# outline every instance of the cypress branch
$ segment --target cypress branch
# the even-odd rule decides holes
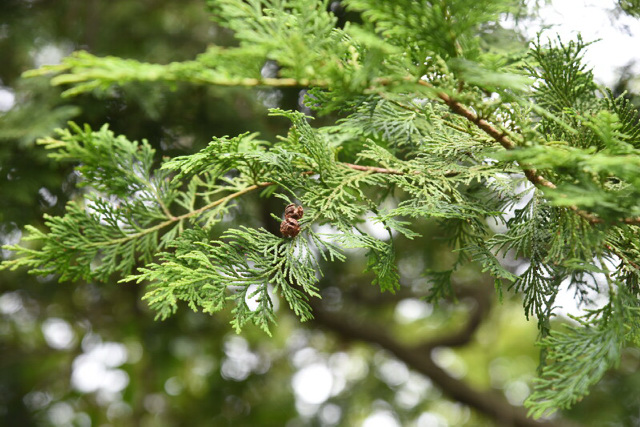
[[[310,319],[327,263],[346,260],[344,249],[359,249],[367,256],[365,271],[382,291],[397,292],[401,284],[395,261],[398,238],[419,239],[415,220],[429,220],[455,255],[449,264],[430,271],[432,302],[452,297],[451,275],[471,263],[491,275],[500,298],[504,288],[522,296],[525,317],[536,317],[546,355],[541,368],[542,375],[528,404],[534,416],[575,404],[619,359],[621,347],[637,341],[640,250],[636,242],[640,220],[640,128],[633,105],[606,92],[601,96],[590,72],[581,61],[584,41],[536,43],[527,51],[488,51],[481,42],[487,29],[512,9],[508,1],[455,0],[443,2],[348,0],[345,5],[362,16],[365,25],[337,27],[337,18],[326,10],[327,3],[313,0],[219,0],[210,4],[220,24],[233,31],[240,45],[232,48],[212,47],[192,61],[161,65],[77,52],[60,63],[25,75],[51,75],[51,83],[64,86],[66,97],[86,93],[108,94],[112,87],[147,82],[229,86],[310,88],[306,103],[318,114],[335,114],[342,118],[334,123],[313,127],[308,116],[297,111],[271,110],[271,114],[290,121],[289,133],[269,142],[255,133],[215,138],[200,152],[159,161],[149,143],[113,135],[106,126],[96,131],[70,124],[69,129],[42,141],[54,161],[73,162],[81,178],[79,199],[68,204],[63,217],[45,216],[46,231],[31,227],[22,245],[9,246],[19,257],[3,262],[2,268],[26,267],[34,274],[58,274],[62,280],[105,280],[113,274],[147,284],[145,299],[162,320],[174,313],[182,302],[192,309],[214,314],[231,305],[231,325],[237,332],[252,322],[268,334],[276,319],[272,296],[279,295],[302,322]],[[585,315],[580,324],[562,333],[554,324],[555,299],[562,282],[568,279],[582,302],[594,274],[604,274],[609,288],[607,307]],[[266,231],[283,220],[281,211],[262,227],[233,224],[230,213],[251,203],[245,196],[261,188],[263,197],[279,197],[287,205],[302,206],[305,214],[285,215],[282,236]],[[510,250],[526,268],[518,276],[501,264],[499,254]],[[366,219],[381,225],[388,237],[378,238],[361,226]],[[260,70],[268,60],[278,64],[278,76],[263,77]],[[487,226],[487,217],[503,223],[504,229],[496,233]],[[604,258],[620,263],[615,271],[605,269]],[[329,234],[317,232],[324,225],[331,226]]]

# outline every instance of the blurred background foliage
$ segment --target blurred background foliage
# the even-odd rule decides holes
[[[329,322],[318,321],[302,325],[280,304],[278,325],[271,340],[256,329],[247,328],[241,336],[233,334],[224,313],[212,317],[183,310],[165,322],[156,322],[140,298],[144,289],[140,285],[108,283],[57,283],[56,277],[34,278],[23,272],[2,272],[0,278],[0,426],[89,426],[94,425],[149,426],[207,425],[254,426],[358,425],[375,426],[413,425],[418,426],[496,425],[500,422],[447,397],[439,387],[380,347],[358,341]],[[104,123],[133,140],[145,138],[165,156],[190,153],[206,146],[212,136],[233,135],[248,131],[259,131],[266,140],[286,133],[286,120],[266,116],[266,108],[301,109],[299,89],[276,90],[178,86],[169,89],[147,85],[131,85],[99,97],[85,95],[66,100],[44,79],[20,80],[21,72],[52,62],[80,48],[97,55],[113,55],[160,63],[191,59],[209,44],[232,45],[233,35],[211,23],[202,0],[81,1],[4,0],[0,3],[0,241],[16,243],[25,224],[41,224],[43,214],[61,214],[66,201],[74,197],[76,176],[68,166],[51,163],[34,141],[71,120],[98,128]],[[428,239],[399,241],[397,257],[403,288],[396,296],[380,295],[361,272],[367,260],[356,251],[348,263],[326,267],[322,287],[325,315],[347,312],[355,318],[385,325],[390,335],[406,345],[457,334],[478,314],[477,331],[459,346],[437,346],[430,355],[451,377],[463,380],[481,392],[492,390],[503,394],[512,406],[523,405],[540,356],[533,344],[537,333],[535,323],[524,320],[520,301],[508,295],[499,304],[490,279],[471,269],[456,277],[458,299],[435,307],[419,298],[427,294],[429,282],[423,271],[446,263],[451,254],[428,221],[417,226]],[[608,374],[587,399],[568,412],[558,414],[552,421],[590,425],[631,426],[640,424],[640,353],[628,350],[618,370]],[[270,200],[257,197],[234,218],[238,224],[257,226],[269,224]],[[507,30],[491,32],[487,43],[511,43],[519,39]],[[620,93],[634,77],[623,73],[615,90]],[[344,19],[358,19],[343,15],[338,1],[330,5]]]

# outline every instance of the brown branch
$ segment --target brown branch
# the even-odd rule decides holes
[[[345,166],[352,169],[362,171],[370,171],[376,173],[388,174],[399,175],[405,175],[405,172],[399,171],[392,169],[388,169],[379,167],[358,165],[349,163],[341,163]],[[451,177],[459,175],[459,172],[452,171],[448,171],[443,174],[446,177]],[[417,175],[423,173],[417,170],[412,172],[412,174]]]
[[[512,141],[506,133],[499,130],[486,120],[481,118],[462,104],[443,92],[438,92],[437,95],[455,113],[467,119],[490,136],[507,150],[513,150],[517,145]],[[535,169],[524,168],[523,171],[528,180],[535,185],[547,187],[553,189],[557,188],[554,184],[543,177],[539,175]],[[431,86],[426,82],[420,79],[419,83],[426,86]]]
[[[542,426],[556,426],[552,421],[537,421],[527,417],[523,409],[512,406],[500,395],[492,391],[480,391],[473,388],[463,381],[451,376],[434,362],[429,352],[425,352],[413,347],[405,345],[394,339],[382,325],[361,321],[345,313],[337,311],[325,311],[318,302],[312,299],[310,302],[314,311],[314,323],[329,329],[345,339],[355,341],[364,341],[372,344],[376,344],[385,349],[412,368],[428,377],[449,397],[473,408],[495,420],[499,425],[510,426],[537,427]]]
[[[618,257],[624,263],[626,263],[630,265],[635,269],[639,271],[640,271],[640,266],[632,261],[625,255],[610,244],[605,244],[605,248]]]
[[[493,293],[493,286],[487,286],[489,282],[474,286],[455,285],[457,299],[472,301],[470,309],[470,315],[465,326],[455,333],[436,338],[415,346],[415,351],[428,352],[434,348],[443,346],[450,347],[458,347],[467,344],[490,310],[491,306],[491,297]],[[394,293],[382,293],[370,287],[356,286],[342,292],[351,302],[364,303],[369,307],[383,306],[397,303],[402,300],[412,298],[423,298],[425,295],[420,295],[409,288],[402,287]]]
[[[436,92],[437,97],[441,99],[453,112],[465,118],[476,125],[480,129],[490,136],[508,150],[513,150],[517,146],[509,137],[506,132],[501,131],[489,122],[480,117],[468,108],[444,92]],[[284,87],[305,87],[309,86],[328,87],[328,82],[321,80],[311,80],[287,78],[265,78],[261,79],[249,78],[221,80],[213,80],[203,79],[198,82],[209,84],[225,86],[244,86],[248,87],[255,86]],[[528,168],[523,168],[523,172],[528,180],[535,185],[555,189],[556,185],[537,173],[536,169]],[[364,166],[346,163],[347,167],[357,170],[388,174],[403,174],[402,172],[384,168]],[[568,206],[571,210],[592,224],[603,223],[606,221],[596,215],[580,209],[576,206]],[[625,224],[634,225],[640,224],[640,218],[633,218],[629,217],[617,221]],[[395,82],[388,78],[376,78],[374,84],[385,86]],[[433,89],[432,84],[420,79],[417,84]],[[45,70],[32,70],[33,75],[43,74],[49,71]],[[444,176],[456,176],[457,172],[447,172]],[[408,81],[414,80],[413,76],[406,76],[403,80]],[[372,86],[369,90],[376,90]]]
[[[489,312],[491,307],[491,292],[486,292],[493,290],[483,286],[479,286],[474,288],[466,287],[462,292],[471,298],[474,303],[468,320],[464,327],[454,333],[430,340],[424,343],[414,346],[414,350],[423,353],[430,353],[434,348],[441,347],[460,347],[468,344],[486,316]]]
[[[480,129],[490,136],[507,150],[512,150],[516,148],[516,144],[512,141],[506,133],[501,131],[484,119],[480,118],[479,116],[462,104],[443,92],[438,92],[437,95],[453,112],[465,118],[476,125]],[[535,169],[527,168],[523,168],[523,172],[526,177],[533,185],[556,189],[556,185],[552,182],[539,175]],[[606,222],[602,218],[592,213],[583,210],[575,206],[569,206],[568,208],[592,224],[597,224]],[[640,224],[640,218],[627,217],[616,221],[630,225],[636,225]],[[421,85],[432,88],[429,83],[423,80],[417,81]]]
[[[362,171],[369,171],[377,173],[388,174],[404,175],[404,172],[398,171],[391,169],[387,169],[378,167],[357,165],[349,163],[341,163],[344,165],[352,169]]]
[[[364,284],[360,283],[356,283],[355,286],[342,290],[343,295],[350,301],[356,304],[364,304],[368,307],[375,307],[386,306],[397,303],[405,299],[416,299],[423,298],[425,295],[420,295],[407,287],[402,287],[393,293],[387,292],[380,292],[379,288],[368,286],[363,286]]]

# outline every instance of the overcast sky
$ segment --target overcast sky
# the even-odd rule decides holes
[[[582,34],[583,40],[588,41],[600,40],[589,46],[584,58],[593,67],[594,75],[598,82],[610,86],[615,83],[620,73],[620,69],[635,61],[636,63],[632,70],[635,74],[640,74],[640,20],[616,11],[616,0],[556,0],[542,7],[540,13],[541,20],[520,22],[518,26],[530,39],[535,39],[538,32],[542,30],[542,40],[555,39],[558,33],[564,41],[576,39],[578,33]],[[639,91],[639,87],[634,90]]]

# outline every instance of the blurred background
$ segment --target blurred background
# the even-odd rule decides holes
[[[191,312],[186,306],[165,322],[156,322],[141,298],[144,285],[108,283],[58,283],[56,277],[32,277],[24,271],[0,272],[0,426],[334,426],[501,426],[500,418],[471,408],[464,398],[452,399],[450,387],[466,383],[476,395],[499,394],[506,409],[520,407],[528,395],[538,362],[536,321],[526,322],[519,297],[506,294],[503,303],[497,302],[492,280],[469,267],[455,277],[457,301],[445,301],[436,307],[419,298],[427,293],[429,282],[423,271],[447,263],[453,256],[432,223],[424,222],[415,226],[427,238],[399,242],[397,260],[403,287],[397,295],[381,295],[363,271],[366,261],[361,252],[350,253],[348,263],[325,266],[318,320],[301,325],[281,303],[273,339],[251,326],[238,336],[230,330],[228,312],[212,316]],[[221,88],[178,85],[174,87],[131,85],[98,97],[87,95],[64,100],[46,79],[20,79],[21,72],[58,61],[76,49],[160,63],[192,59],[210,44],[233,45],[233,35],[211,23],[203,0],[109,0],[1,0],[0,5],[0,241],[4,244],[19,242],[24,225],[43,226],[42,214],[62,215],[65,203],[76,194],[73,167],[50,162],[35,140],[71,120],[97,128],[106,122],[114,132],[138,140],[147,138],[161,156],[181,155],[202,149],[212,137],[257,131],[267,140],[287,132],[287,121],[265,115],[267,108],[301,109],[299,90]],[[596,426],[640,426],[640,351],[627,350],[619,368],[609,373],[583,402],[549,420],[559,426],[568,422]],[[589,58],[601,82],[638,100],[633,43],[638,46],[634,25],[615,3],[601,2],[594,17],[606,31],[590,38],[615,39],[616,61],[597,55]],[[254,197],[235,218],[238,224],[273,227],[268,213],[281,211],[280,203]],[[504,20],[504,32],[494,32],[505,41],[523,43],[542,22]],[[394,357],[394,345],[405,348],[420,344],[435,367],[420,367]],[[338,1],[330,6],[344,20],[358,18],[345,16]],[[586,3],[566,1],[576,7],[597,7]],[[373,334],[362,326],[381,327]],[[430,370],[445,377],[423,375]],[[3,249],[3,260],[12,255]],[[313,123],[331,122],[330,117]],[[621,44],[629,36],[631,45]]]

